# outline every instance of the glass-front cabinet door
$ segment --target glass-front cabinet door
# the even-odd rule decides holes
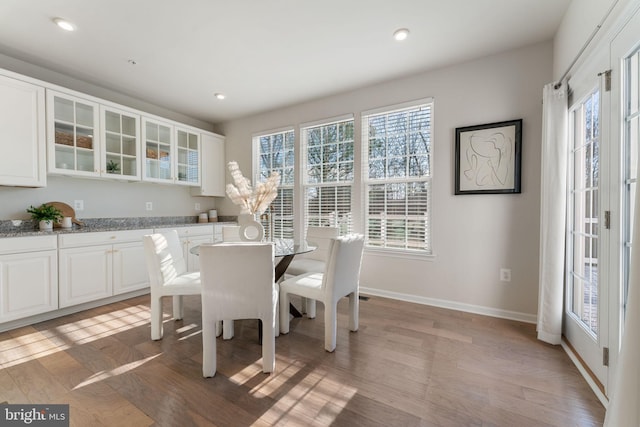
[[[176,135],[177,159],[176,168],[177,172],[176,177],[176,183],[191,185],[200,185],[200,134],[185,128],[176,128]]]
[[[142,118],[143,156],[143,179],[149,181],[164,182],[169,183],[173,182],[174,172],[173,161],[173,127],[171,124],[146,118]]]
[[[48,134],[49,158],[48,166],[49,172],[72,175],[99,176],[99,163],[98,104],[73,96],[48,90],[47,95]]]
[[[139,180],[141,176],[140,168],[139,143],[139,126],[140,116],[126,111],[109,107],[101,106],[101,116],[102,120],[103,154],[101,157],[101,174],[109,178],[133,180]]]

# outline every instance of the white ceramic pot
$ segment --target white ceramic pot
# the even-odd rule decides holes
[[[39,221],[39,229],[42,231],[51,231],[53,228],[53,221],[51,220],[43,220]]]
[[[262,241],[264,237],[264,228],[260,222],[256,221],[252,215],[247,214],[243,214],[239,216],[238,221],[240,227],[239,230],[240,239],[244,241]]]

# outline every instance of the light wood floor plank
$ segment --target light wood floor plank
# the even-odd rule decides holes
[[[150,341],[149,296],[143,296],[0,334],[0,403],[70,403],[72,426],[286,426],[475,426],[516,427],[601,426],[605,410],[562,349],[537,341],[534,325],[375,297],[360,302],[360,331],[349,332],[346,299],[339,303],[337,347],[334,353],[324,351],[323,306],[318,304],[317,319],[292,319],[290,333],[276,338],[276,372],[269,375],[262,373],[261,347],[257,341],[257,321],[249,320],[235,321],[235,337],[231,340],[217,339],[217,376],[202,379],[201,309],[199,296],[185,297],[185,319],[178,321],[171,320],[171,298],[165,298],[164,339]]]

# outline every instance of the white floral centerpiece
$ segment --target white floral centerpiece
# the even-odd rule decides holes
[[[236,161],[232,161],[228,163],[228,168],[235,184],[227,184],[226,189],[226,193],[233,203],[241,207],[241,214],[247,214],[254,215],[263,213],[277,196],[277,191],[280,180],[280,176],[278,172],[272,172],[266,181],[258,183],[252,188],[250,180],[244,177]]]

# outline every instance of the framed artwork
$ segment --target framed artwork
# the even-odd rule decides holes
[[[456,128],[455,135],[455,194],[488,194],[521,193],[521,159],[522,119],[487,124]]]

